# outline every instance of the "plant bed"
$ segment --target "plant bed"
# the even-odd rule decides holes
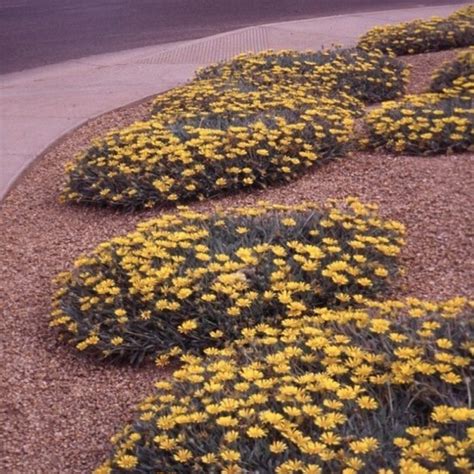
[[[254,54],[242,54],[230,61],[221,62],[198,70],[195,79],[224,82],[237,80],[249,87],[266,87],[276,84],[287,84],[292,87],[300,84],[312,87],[317,94],[332,92],[345,93],[369,104],[398,97],[403,93],[408,73],[400,61],[385,54],[375,48],[370,51],[358,48],[335,48],[319,51],[308,51],[303,53],[294,51],[271,51]]]
[[[265,322],[277,324],[284,310],[296,317],[304,312],[307,306],[348,304],[354,296],[379,294],[397,274],[396,258],[403,243],[403,225],[394,221],[380,219],[371,207],[364,206],[355,198],[338,207],[332,202],[320,208],[309,203],[298,206],[265,206],[237,209],[210,215],[186,210],[138,225],[136,232],[104,242],[90,255],[76,259],[74,271],[60,276],[61,286],[55,296],[52,326],[59,326],[66,337],[78,350],[92,353],[101,357],[114,357],[137,364],[150,357],[162,356],[166,359],[184,350],[196,353],[209,345],[222,346],[235,339],[241,328]]]
[[[287,182],[301,175],[303,171],[318,161],[341,155],[346,151],[353,125],[353,114],[336,99],[313,99],[307,104],[285,102],[281,109],[270,110],[242,118],[236,111],[231,119],[217,116],[189,119],[166,125],[157,120],[136,123],[130,127],[110,134],[103,140],[99,141],[75,162],[68,166],[69,178],[63,194],[64,200],[80,203],[108,205],[130,209],[147,207],[210,197],[230,191]]]
[[[429,88],[433,92],[453,91],[458,95],[474,96],[474,48],[471,48],[466,51],[459,53],[456,57],[454,61],[444,63],[436,70],[432,76],[432,81]]]
[[[369,135],[360,141],[365,145],[375,148],[383,148],[392,152],[410,154],[436,154],[469,150],[474,144],[474,136],[472,128],[474,117],[472,106],[472,99],[468,96],[459,96],[455,90],[453,94],[423,94],[415,96],[409,96],[398,102],[391,101],[383,103],[381,108],[373,110],[367,114],[365,121]]]
[[[445,18],[436,17],[426,20],[418,20],[392,25],[378,26],[371,29],[361,37],[358,44],[359,48],[371,50],[375,48],[385,52],[390,52],[398,55],[415,54],[438,51],[446,49],[470,46],[474,44],[474,6],[467,6]]]
[[[148,366],[138,368],[96,363],[65,349],[47,325],[47,315],[50,310],[50,279],[65,268],[72,256],[90,252],[99,243],[132,230],[139,221],[156,217],[160,212],[156,209],[132,213],[114,212],[104,209],[60,205],[57,200],[64,165],[75,154],[86,150],[95,137],[104,136],[107,131],[128,126],[131,122],[149,117],[152,105],[149,101],[141,105],[133,105],[95,118],[50,148],[22,178],[0,206],[3,235],[2,333],[6,335],[2,343],[5,401],[7,413],[2,428],[4,433],[3,460],[6,472],[63,472],[80,474],[91,471],[103,461],[110,451],[109,437],[117,428],[131,422],[133,405],[148,394],[154,395],[151,381],[168,377],[168,372]],[[254,207],[262,199],[291,206],[305,201],[322,202],[329,198],[357,195],[365,202],[378,202],[383,216],[406,222],[408,239],[399,256],[400,264],[407,270],[395,281],[389,297],[398,298],[413,295],[438,301],[459,294],[472,297],[470,258],[472,218],[471,191],[473,178],[472,153],[466,152],[420,159],[417,155],[395,155],[377,150],[369,152],[356,151],[350,158],[328,162],[326,166],[308,170],[300,179],[280,187],[222,196],[217,199],[193,204],[192,210],[212,213],[215,207]],[[402,59],[430,74],[423,61],[433,62],[442,52]],[[448,470],[456,473],[450,456]],[[419,76],[411,76],[411,82],[419,82]],[[410,474],[414,467],[407,463],[406,468]],[[133,448],[126,454],[135,455]]]
[[[244,330],[234,346],[220,350],[210,346],[204,358],[187,355],[182,357],[183,364],[169,380],[157,382],[155,392],[142,402],[134,422],[113,438],[115,449],[111,458],[94,472],[98,474],[110,474],[130,472],[220,473],[271,472],[278,474],[340,472],[398,472],[406,474],[416,472],[463,473],[472,468],[474,410],[470,407],[469,366],[472,362],[473,311],[465,299],[459,298],[439,304],[418,300],[369,303],[367,309],[347,310],[314,309],[302,317],[284,319],[279,328],[264,323]]]
[[[112,132],[96,142],[67,167],[67,181],[62,194],[63,201],[78,203],[95,204],[133,209],[206,198],[250,187],[264,187],[295,179],[316,162],[346,153],[352,132],[352,119],[361,115],[361,101],[375,102],[401,96],[407,81],[407,71],[403,64],[376,51],[370,53],[352,48],[304,54],[291,52],[245,55],[227,63],[212,66],[199,72],[194,82],[156,98],[152,112],[152,118]]]

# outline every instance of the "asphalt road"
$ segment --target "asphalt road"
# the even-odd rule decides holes
[[[462,0],[364,0],[0,0],[0,74],[7,73],[91,55],[207,36],[229,30],[263,23],[330,15],[396,8],[461,3]]]

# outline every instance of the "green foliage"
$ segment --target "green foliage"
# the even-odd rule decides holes
[[[184,210],[175,215],[167,215],[140,225],[135,232],[99,245],[93,253],[77,260],[73,271],[61,276],[62,285],[55,297],[52,326],[58,326],[76,348],[104,357],[115,357],[138,363],[147,357],[174,354],[181,350],[198,351],[209,346],[222,346],[235,339],[241,328],[265,322],[277,325],[283,313],[297,318],[309,306],[347,303],[354,296],[378,294],[397,273],[395,259],[403,242],[403,226],[398,222],[379,219],[372,207],[363,205],[355,199],[349,199],[345,205],[329,203],[321,208],[312,204],[291,207],[260,204],[258,208],[237,209],[210,215]]]
[[[278,327],[262,324],[245,329],[234,345],[221,350],[209,347],[204,358],[187,355],[182,357],[183,364],[169,380],[156,382],[156,391],[142,402],[134,422],[113,438],[116,445],[113,455],[94,474],[167,472],[180,473],[222,473],[227,474],[269,472],[277,474],[347,472],[394,473],[464,473],[472,466],[474,410],[470,406],[469,367],[474,349],[472,341],[473,312],[465,300],[458,298],[439,304],[417,300],[377,302],[367,301],[365,309],[335,310],[318,307],[299,318],[289,317]]]
[[[371,29],[360,38],[358,47],[369,50],[376,48],[385,52],[391,52],[397,55],[416,54],[437,51],[445,49],[469,46],[474,44],[474,6],[468,6],[445,18],[435,17],[425,20],[416,20],[392,25],[378,26]]]

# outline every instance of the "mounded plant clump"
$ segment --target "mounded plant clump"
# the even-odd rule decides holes
[[[233,119],[216,116],[205,118],[193,118],[166,125],[158,119],[137,123],[128,128],[110,134],[91,148],[76,162],[69,167],[69,180],[64,195],[67,200],[77,202],[114,205],[131,209],[193,199],[201,199],[222,193],[252,187],[264,187],[269,184],[283,183],[295,178],[317,161],[344,154],[353,129],[353,114],[336,100],[323,98],[306,105],[289,101],[279,109],[259,113],[242,118],[237,111]]]
[[[437,51],[445,49],[469,46],[474,44],[474,6],[466,6],[446,18],[436,17],[426,20],[416,20],[392,25],[378,26],[371,29],[360,38],[358,47],[369,51],[375,48],[385,52],[392,52],[397,55],[416,54]]]
[[[437,154],[447,152],[470,150],[474,143],[474,133],[472,127],[474,119],[474,112],[472,106],[472,99],[468,96],[459,96],[455,95],[443,94],[425,94],[414,96],[408,96],[399,102],[391,101],[383,103],[381,107],[370,112],[365,119],[368,137],[361,140],[362,144],[377,148],[382,147],[390,151],[398,153],[423,154]]]
[[[314,88],[314,93],[318,95],[325,93],[345,93],[367,103],[373,103],[396,98],[403,94],[409,72],[403,63],[384,54],[379,50],[367,51],[355,48],[344,49],[336,48],[319,51],[310,51],[303,53],[295,51],[268,51],[256,54],[243,54],[227,62],[221,62],[199,70],[196,75],[196,79],[222,82],[238,80],[247,85],[260,88],[277,83],[293,86],[298,83]]]
[[[366,303],[366,309],[333,310],[325,308],[307,308],[303,316],[286,318],[278,328],[264,323],[245,329],[234,345],[223,349],[208,348],[205,358],[187,355],[181,357],[183,364],[170,379],[156,382],[156,391],[141,403],[137,419],[112,439],[117,444],[111,458],[96,470],[95,474],[168,472],[179,473],[221,473],[228,474],[266,472],[280,474],[341,472],[347,474],[361,472],[386,474],[467,473],[472,469],[474,434],[469,369],[474,351],[472,339],[472,308],[461,298],[438,304],[415,300]]]
[[[344,93],[332,91],[329,87],[319,88],[307,82],[299,84],[284,81],[257,87],[237,79],[221,81],[216,79],[197,80],[159,95],[154,101],[150,117],[165,124],[173,124],[193,120],[198,122],[211,119],[220,119],[223,123],[246,119],[257,115],[261,113],[284,109],[296,110],[302,107],[317,104],[322,97],[337,100],[338,105],[348,110],[355,116],[360,116],[363,103],[354,97]]]
[[[448,93],[453,92],[459,95],[467,95],[474,96],[474,47],[459,54],[454,61],[444,63],[440,68],[436,70],[432,77],[430,88],[431,92],[440,92],[447,91]]]
[[[139,225],[136,231],[102,244],[90,255],[78,259],[72,272],[60,276],[61,287],[55,295],[52,326],[59,326],[66,337],[77,349],[103,357],[114,357],[137,363],[148,357],[162,356],[161,361],[184,350],[195,352],[210,346],[221,347],[235,339],[242,328],[264,323],[278,324],[285,315],[297,318],[304,314],[308,307],[346,304],[363,295],[374,295],[380,292],[397,273],[396,258],[403,243],[403,224],[379,218],[372,206],[365,206],[353,198],[342,204],[330,202],[323,207],[307,204],[293,207],[261,204],[260,208],[242,208],[214,214],[197,213],[186,209]]]
[[[204,198],[249,187],[263,187],[296,179],[306,168],[323,159],[344,155],[353,131],[353,118],[361,115],[362,104],[358,99],[371,102],[398,97],[403,90],[408,75],[402,64],[377,52],[353,50],[336,50],[316,53],[266,53],[242,56],[233,61],[208,68],[200,72],[194,82],[158,97],[154,104],[151,119],[111,133],[96,142],[67,167],[67,182],[62,195],[63,201],[124,207],[130,209]]]

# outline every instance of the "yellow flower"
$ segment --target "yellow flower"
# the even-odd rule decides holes
[[[452,342],[449,339],[443,338],[435,340],[437,345],[439,345],[437,346],[443,349],[449,349],[453,347],[453,346]]]
[[[284,452],[287,448],[287,444],[281,441],[274,441],[269,445],[269,449],[271,452],[276,454]]]
[[[322,442],[328,445],[337,445],[341,443],[342,439],[340,436],[335,433],[331,431],[327,431],[323,433],[322,432],[321,438]]]
[[[378,334],[382,334],[386,332],[390,329],[390,321],[383,319],[375,318],[371,320],[371,331]]]
[[[383,267],[377,267],[374,271],[375,276],[384,277],[388,276],[388,270]]]
[[[185,299],[189,297],[193,292],[191,289],[187,288],[181,288],[176,294],[176,296],[180,299]]]
[[[449,373],[443,374],[442,374],[440,378],[444,381],[450,384],[458,384],[462,382],[462,378],[458,375],[454,373],[450,372]]]
[[[240,460],[240,454],[238,451],[230,449],[224,449],[220,451],[220,456],[224,461],[228,461],[232,462]]]
[[[100,466],[93,471],[93,474],[111,474],[112,470],[110,466],[106,464],[105,464],[101,466]]]
[[[120,468],[127,470],[130,470],[134,468],[138,465],[138,459],[136,456],[123,454],[117,458],[116,463]]]
[[[213,464],[217,463],[218,459],[216,455],[213,453],[209,453],[207,454],[202,456],[201,459],[204,464]]]
[[[379,442],[376,438],[370,437],[365,437],[358,441],[354,441],[349,443],[350,449],[357,454],[365,454],[374,450],[379,446]]]
[[[233,427],[238,425],[238,420],[235,418],[231,416],[222,416],[216,419],[216,423],[221,426],[228,427]]]
[[[454,465],[459,469],[469,471],[472,467],[473,466],[471,462],[468,458],[464,457],[458,457],[455,462]]]
[[[254,439],[263,438],[267,435],[267,431],[261,427],[257,425],[256,425],[249,427],[247,430],[247,434],[250,438]]]
[[[221,474],[240,474],[243,472],[241,468],[237,465],[233,464],[232,465],[226,466],[222,469]]]
[[[365,287],[369,287],[373,285],[372,281],[369,278],[365,277],[361,277],[363,278],[358,278],[357,281],[358,284]]]
[[[451,419],[451,408],[445,405],[440,405],[442,406],[438,406],[434,407],[431,417],[433,420],[439,423],[446,423],[450,421]]]
[[[119,336],[112,338],[111,341],[112,345],[117,346],[123,343],[123,338]]]
[[[196,319],[191,319],[193,320],[188,320],[184,322],[180,325],[178,327],[178,331],[183,334],[186,334],[192,331],[198,327],[198,323]]]
[[[224,436],[224,438],[227,442],[231,443],[234,442],[239,439],[239,432],[234,430],[230,430],[232,431],[228,431]]]
[[[177,462],[181,463],[185,463],[191,459],[193,458],[193,454],[190,450],[182,448],[177,450],[177,451],[173,456],[173,457]]]
[[[235,306],[227,309],[227,314],[230,316],[238,316],[241,314],[241,310],[239,307],[235,307]]]
[[[377,409],[379,405],[377,401],[373,398],[368,396],[362,396],[357,399],[357,403],[361,409],[372,410]]]

